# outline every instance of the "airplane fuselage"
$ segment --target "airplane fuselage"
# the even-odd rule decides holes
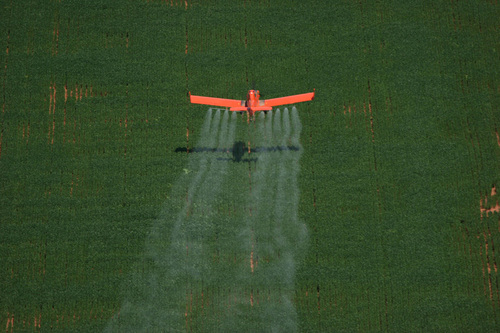
[[[272,107],[266,106],[264,101],[260,99],[260,94],[259,90],[248,90],[246,101],[241,101],[241,107],[233,107],[229,110],[234,111],[247,112],[250,117],[253,116],[256,111],[268,111],[272,110]]]
[[[246,106],[252,108],[250,107],[255,107],[259,106],[260,92],[257,90],[249,90],[248,94],[247,95],[247,99]]]

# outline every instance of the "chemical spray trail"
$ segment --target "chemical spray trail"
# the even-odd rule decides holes
[[[129,331],[140,332],[185,330],[184,320],[185,314],[186,294],[190,288],[190,284],[198,281],[201,277],[210,275],[210,267],[204,248],[204,237],[211,234],[211,225],[213,201],[220,191],[223,178],[229,163],[217,163],[217,154],[191,154],[186,168],[172,189],[171,193],[159,217],[155,222],[146,242],[146,250],[143,258],[127,283],[125,299],[117,317],[109,323],[105,331]],[[235,138],[236,116],[232,115],[230,120],[228,111],[224,112],[221,122],[221,113],[218,109],[213,116],[211,108],[207,113],[198,144],[207,147],[229,148]]]
[[[291,113],[287,110],[259,114],[254,123],[244,125],[255,139],[252,146],[263,148],[243,163],[229,157],[226,152],[235,144],[236,114],[208,111],[197,146],[214,148],[212,152],[205,151],[190,154],[187,168],[173,188],[160,216],[155,223],[146,242],[145,256],[128,283],[126,296],[119,314],[108,326],[108,331],[193,331],[198,332],[225,331],[274,331],[293,332],[298,330],[297,315],[292,301],[296,264],[305,251],[307,243],[307,230],[298,217],[299,192],[297,181],[301,151],[300,141],[301,125],[297,110],[293,108]],[[285,149],[291,146],[298,149]]]
[[[230,169],[226,177],[238,177],[246,179],[250,164],[250,187],[243,181],[226,183],[222,192],[228,196],[224,200],[234,202],[237,209],[231,216],[218,217],[219,225],[214,227],[217,240],[215,248],[217,267],[210,276],[205,278],[203,288],[197,292],[210,300],[210,306],[206,307],[189,322],[187,328],[194,331],[247,332],[294,332],[298,331],[297,315],[292,299],[294,295],[296,264],[307,249],[307,229],[298,217],[299,193],[297,180],[302,147],[300,143],[301,125],[297,110],[293,109],[291,113],[286,109],[283,111],[260,113],[249,129],[253,132],[255,151],[261,151],[252,157],[237,172],[239,165]]]
[[[297,315],[292,301],[295,279],[296,264],[305,251],[307,242],[307,228],[298,218],[299,190],[297,180],[299,169],[299,164],[302,148],[300,144],[301,123],[296,109],[293,108],[291,120],[288,108],[281,113],[279,109],[274,113],[260,114],[256,124],[258,145],[264,147],[278,147],[283,148],[273,153],[259,155],[256,170],[252,177],[252,189],[250,195],[250,210],[244,221],[239,237],[240,251],[246,254],[247,260],[243,262],[237,276],[232,278],[241,284],[248,286],[250,293],[248,299],[242,299],[240,305],[233,310],[233,316],[228,316],[230,320],[222,323],[222,331],[235,329],[257,331],[294,332],[298,330]],[[298,147],[298,150],[285,149],[290,146]]]

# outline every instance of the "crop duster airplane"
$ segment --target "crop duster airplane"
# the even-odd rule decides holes
[[[276,106],[296,103],[310,101],[314,99],[315,92],[270,99],[266,99],[260,100],[260,95],[259,90],[249,90],[247,96],[247,100],[240,100],[219,98],[209,97],[190,95],[190,101],[194,104],[200,104],[224,107],[229,107],[230,111],[243,112],[247,112],[249,119],[257,111],[269,111]]]

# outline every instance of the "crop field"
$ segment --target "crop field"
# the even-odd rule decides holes
[[[0,6],[0,332],[84,331],[123,332],[344,332],[363,331],[424,332],[496,332],[500,330],[500,48],[500,5],[497,0],[401,1],[198,0],[20,1],[4,0]],[[277,108],[248,122],[246,115],[189,103],[189,93],[242,100],[254,83],[264,99],[316,91],[315,101]]]

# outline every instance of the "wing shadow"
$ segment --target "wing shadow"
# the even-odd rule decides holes
[[[216,160],[225,161],[231,161],[236,163],[245,162],[255,162],[259,159],[257,157],[253,158],[247,157],[244,158],[245,154],[249,155],[253,153],[267,153],[285,151],[298,151],[301,149],[296,146],[284,146],[260,147],[250,148],[242,141],[235,141],[232,147],[228,148],[195,147],[191,148],[183,147],[177,147],[175,150],[176,153],[225,153],[233,155],[231,158],[220,157]]]

